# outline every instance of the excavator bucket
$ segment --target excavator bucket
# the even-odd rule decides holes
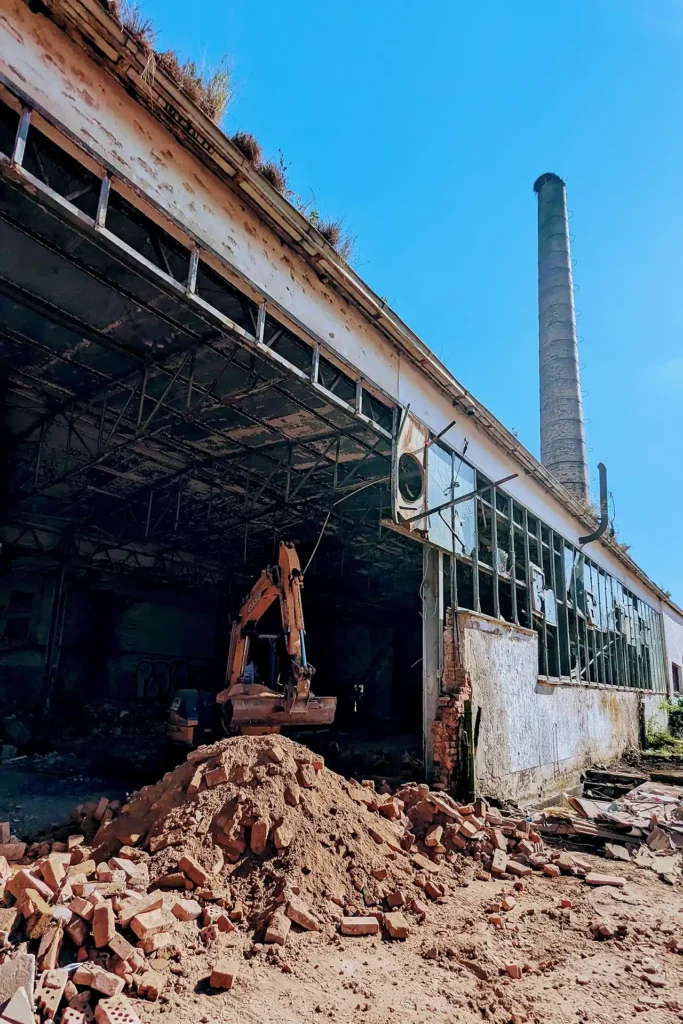
[[[336,710],[336,697],[312,697],[295,699],[288,710],[283,695],[264,689],[261,693],[243,694],[233,694],[230,699],[232,706],[232,714],[231,723],[233,728],[254,725],[270,727],[285,727],[322,726],[332,724]]]

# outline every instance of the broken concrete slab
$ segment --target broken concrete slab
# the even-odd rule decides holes
[[[36,959],[34,955],[22,952],[17,952],[11,957],[6,959],[0,966],[0,1011],[3,1011],[18,988],[23,987],[26,991],[31,1002],[33,1003],[35,982]]]

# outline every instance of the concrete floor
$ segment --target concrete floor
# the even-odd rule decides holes
[[[52,763],[47,759],[30,756],[11,764],[0,765],[0,821],[10,821],[13,833],[21,840],[32,840],[55,825],[62,825],[67,821],[71,810],[80,803],[97,800],[104,795],[111,799],[125,799],[126,793],[119,780],[100,778],[68,770],[68,765],[56,761]]]

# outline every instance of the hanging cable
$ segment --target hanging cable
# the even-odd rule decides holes
[[[328,523],[334,509],[340,504],[364,490],[376,484],[386,482],[386,477],[379,480],[372,480],[362,485],[353,491],[334,502],[327,513],[315,545],[306,565],[302,572],[304,576],[308,570],[316,554]]]

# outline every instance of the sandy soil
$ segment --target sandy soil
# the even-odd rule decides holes
[[[171,981],[159,1004],[135,1001],[136,1011],[150,1024],[163,1012],[170,1024],[180,1022],[272,1024],[329,1019],[338,1022],[471,1022],[483,1020],[559,1024],[583,1020],[598,1024],[637,1019],[653,1024],[683,1020],[683,956],[665,948],[672,935],[683,942],[683,887],[670,888],[647,871],[594,858],[595,870],[616,872],[630,880],[624,889],[592,888],[576,877],[549,879],[535,875],[514,895],[518,903],[509,913],[501,912],[503,929],[489,923],[488,909],[512,888],[509,883],[473,881],[431,907],[424,924],[413,923],[410,937],[404,941],[340,937],[329,930],[319,934],[305,933],[293,926],[285,949],[274,951],[252,942],[238,932],[222,937],[208,950],[164,964]],[[209,993],[207,977],[212,961],[227,954],[240,963],[237,985],[229,992]],[[626,927],[624,938],[595,939],[588,924],[599,920]],[[522,978],[513,981],[502,971],[511,962],[523,968]],[[562,898],[572,906],[560,908]]]

